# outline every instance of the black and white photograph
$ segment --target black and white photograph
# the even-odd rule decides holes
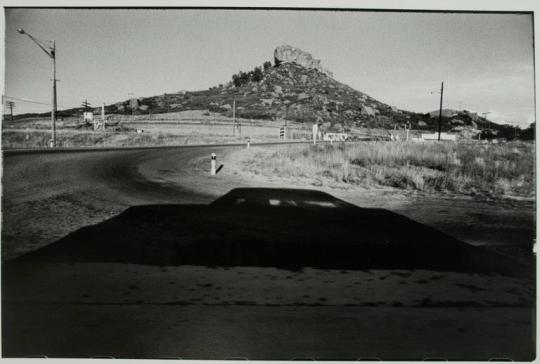
[[[328,3],[324,6],[229,3],[201,6],[180,2],[164,7],[95,4],[82,7],[3,4],[3,38],[1,252],[1,358],[96,359],[339,361],[534,361],[537,355],[536,278],[535,10],[522,0],[513,8],[455,7],[364,7],[360,1]]]

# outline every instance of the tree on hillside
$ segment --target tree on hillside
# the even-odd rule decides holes
[[[272,67],[272,63],[270,61],[266,61],[265,63],[264,61],[263,68],[265,71]]]
[[[260,67],[255,67],[252,74],[251,79],[253,82],[257,82],[261,81],[263,77],[263,73]]]
[[[232,80],[235,87],[239,87],[246,84],[250,82],[259,82],[263,79],[264,75],[263,71],[262,71],[261,67],[257,66],[252,70],[248,72],[239,71],[237,74],[232,74]],[[263,66],[265,70],[272,66],[270,62],[265,62]]]
[[[241,72],[237,74],[233,74],[232,79],[233,83],[235,87],[240,87],[242,85],[242,81],[240,75]]]
[[[250,75],[251,74],[240,71],[239,73],[239,77],[241,82],[241,85],[243,85],[249,82],[250,78]]]
[[[248,71],[246,75],[246,79],[245,83],[247,83],[253,79],[253,73],[254,73],[253,71],[249,71],[249,73]]]

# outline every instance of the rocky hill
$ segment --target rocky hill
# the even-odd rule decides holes
[[[127,100],[106,106],[106,114],[152,114],[193,110],[206,110],[231,117],[234,105],[236,117],[271,120],[287,120],[308,123],[318,122],[338,131],[352,126],[390,129],[409,125],[415,129],[436,130],[438,126],[438,110],[431,113],[421,114],[401,110],[377,100],[334,79],[332,72],[322,66],[321,61],[315,58],[309,53],[288,45],[281,45],[274,50],[274,64],[266,62],[263,67],[256,67],[253,71],[234,74],[230,82],[200,91],[182,91],[134,100]],[[455,131],[471,136],[478,133],[480,129],[501,129],[501,125],[496,124],[467,111],[457,112],[445,108],[443,115],[442,131]],[[58,112],[60,116],[70,116],[80,113],[81,109],[71,109]]]
[[[393,127],[394,123],[405,123],[413,114],[398,110],[344,84],[333,79],[330,71],[322,67],[321,62],[315,59],[308,53],[290,46],[280,46],[274,52],[274,65],[266,66],[257,80],[246,78],[240,84],[232,82],[214,87],[208,90],[191,92],[185,91],[140,99],[135,106],[128,100],[107,107],[107,113],[130,113],[133,107],[136,113],[158,113],[172,111],[195,110],[207,110],[228,116],[232,115],[234,104],[236,108],[236,115],[245,118],[276,120],[284,119],[300,122],[312,122],[328,123],[337,129],[352,125],[372,127],[381,126]]]

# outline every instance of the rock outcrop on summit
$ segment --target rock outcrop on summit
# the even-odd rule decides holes
[[[329,76],[329,77],[333,77],[332,72],[322,67],[320,60],[314,58],[311,54],[300,49],[289,45],[282,45],[277,47],[274,51],[274,58],[276,66],[278,66],[283,63],[295,63],[305,68],[310,69],[315,69]]]

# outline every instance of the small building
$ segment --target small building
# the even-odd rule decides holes
[[[86,122],[92,122],[93,120],[93,112],[84,112],[83,115],[83,120]]]

